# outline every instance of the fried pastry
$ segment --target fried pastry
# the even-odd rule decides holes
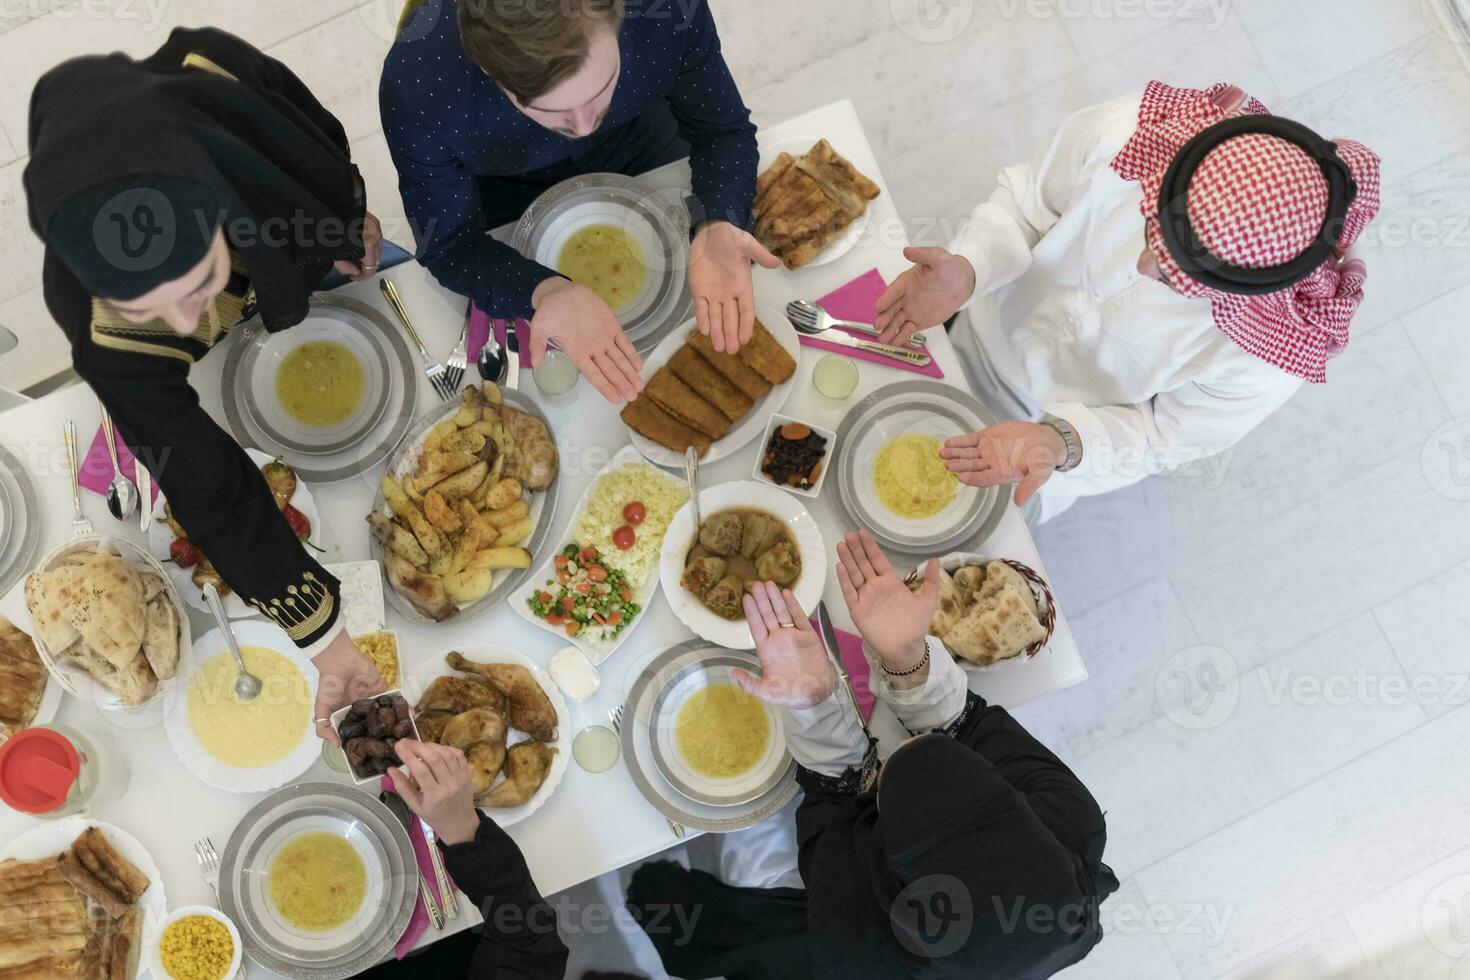
[[[681,454],[692,446],[701,458],[708,453],[711,443],[709,437],[683,424],[663,410],[650,398],[640,398],[627,404],[620,413],[621,420],[632,430],[666,448]]]
[[[754,403],[704,359],[692,348],[685,346],[679,349],[669,361],[669,367],[680,380],[697,392],[732,422],[739,422],[753,409]]]
[[[45,691],[48,674],[29,636],[4,619],[0,617],[0,724],[13,731],[18,731],[28,726],[35,716]]]
[[[667,366],[655,372],[645,388],[644,396],[650,398],[675,419],[714,439],[722,438],[730,429],[730,420],[676,376]]]
[[[754,207],[756,238],[793,270],[805,265],[845,232],[880,193],[878,186],[833,149],[824,139],[799,159],[783,152],[767,171],[758,176]]]
[[[853,218],[859,217],[866,209],[869,202],[879,196],[880,190],[876,184],[857,170],[850,162],[835,151],[826,139],[822,139],[808,153],[795,161],[795,166],[818,183],[826,194],[845,212]]]
[[[738,357],[743,363],[756,372],[766,381],[773,385],[782,384],[796,372],[796,362],[757,319],[750,342],[739,348]]]
[[[749,366],[738,355],[716,351],[710,338],[697,330],[693,330],[688,337],[688,345],[695,350],[719,372],[746,396],[754,401],[764,397],[772,389],[772,384]]]

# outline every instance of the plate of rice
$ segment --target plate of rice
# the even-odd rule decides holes
[[[510,597],[517,614],[582,650],[594,664],[601,664],[629,638],[659,588],[661,543],[674,516],[689,499],[686,485],[645,461],[634,446],[625,446],[603,467],[578,503],[560,549]]]

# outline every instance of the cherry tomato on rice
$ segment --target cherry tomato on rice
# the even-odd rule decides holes
[[[622,525],[613,532],[612,539],[615,546],[624,551],[632,549],[636,542],[636,534],[633,528],[628,525]]]
[[[634,501],[627,504],[623,509],[623,515],[625,520],[628,524],[636,526],[642,523],[646,518],[646,506],[640,501]]]

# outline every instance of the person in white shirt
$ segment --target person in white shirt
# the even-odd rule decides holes
[[[1379,208],[1379,159],[1361,143],[1325,140],[1224,83],[1196,91],[1151,82],[1143,94],[1076,112],[1028,161],[1002,169],[994,196],[976,209],[949,249],[917,248],[905,252],[914,265],[877,302],[883,342],[896,343],[992,296],[991,316],[971,310],[973,336],[957,338],[983,397],[1007,422],[949,441],[942,454],[961,480],[975,487],[1015,483],[1020,506],[1040,491],[1040,521],[1055,515],[1079,497],[1101,494],[1228,449],[1291,397],[1303,382],[1326,382],[1326,361],[1347,346],[1349,323],[1362,298],[1366,269],[1347,252]]]
[[[1094,798],[1069,769],[1002,710],[968,690],[963,672],[939,640],[925,636],[938,604],[938,565],[931,562],[921,591],[911,592],[867,532],[847,535],[838,547],[840,587],[873,667],[876,692],[912,735],[882,763],[806,615],[791,592],[760,582],[743,601],[761,665],[761,677],[737,670],[734,678],[745,690],[785,711],[783,727],[804,795],[795,817],[802,888],[740,888],[665,860],[637,869],[628,890],[629,909],[646,930],[671,975],[696,977],[906,980],[910,978],[987,976],[1041,980],[1083,959],[1102,937],[1098,906],[1119,884],[1103,859],[1106,820]]]

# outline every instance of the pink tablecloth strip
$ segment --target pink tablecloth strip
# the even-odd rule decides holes
[[[851,680],[858,706],[864,720],[870,719],[876,702],[870,686],[870,665],[863,651],[862,637],[833,627],[843,663]],[[813,629],[819,629],[817,622],[813,620]]]
[[[79,486],[94,491],[105,498],[114,473],[103,430],[100,425],[79,466],[80,471],[78,481]],[[119,466],[124,475],[137,484],[135,461],[134,456],[119,435],[116,440]],[[151,510],[159,492],[157,473],[153,473],[152,493],[147,505]]]
[[[817,305],[839,320],[872,324],[876,316],[876,302],[886,290],[888,285],[877,270],[873,269],[817,301]],[[855,359],[915,373],[937,379],[945,377],[937,363],[932,361],[928,367],[916,367],[893,359],[856,350],[802,334],[799,341],[803,345],[848,356]],[[860,339],[873,339],[848,331],[843,331]]]
[[[493,330],[495,338],[503,344],[508,322],[502,319],[493,319],[483,312],[478,307],[474,307],[471,317],[467,338],[467,351],[469,359],[473,362]],[[516,319],[521,365],[523,369],[530,370],[530,325],[525,319]]]
[[[442,910],[444,906],[443,897],[439,891],[429,852],[430,845],[424,836],[419,822],[415,819],[408,830],[418,866]],[[430,926],[431,922],[415,882],[415,893],[419,896],[407,928],[395,947],[395,955],[400,961],[412,951],[417,941]],[[384,775],[379,788],[384,791],[393,791],[394,785],[392,777]],[[455,887],[451,878],[450,887]]]

